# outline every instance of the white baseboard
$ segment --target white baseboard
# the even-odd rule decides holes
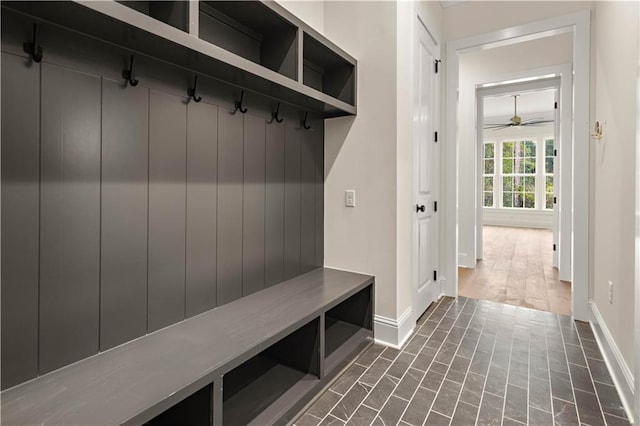
[[[516,227],[534,228],[543,229],[552,229],[553,223],[553,211],[537,210],[501,209],[483,208],[483,225],[497,226]]]
[[[615,386],[618,391],[620,397],[628,417],[633,424],[634,422],[633,410],[634,392],[634,377],[631,370],[625,361],[621,353],[605,323],[595,303],[591,300],[590,305],[590,322],[599,347],[613,380]]]
[[[375,342],[398,349],[400,349],[412,334],[415,324],[412,320],[413,316],[412,308],[408,307],[397,320],[377,315],[374,316],[374,326]]]

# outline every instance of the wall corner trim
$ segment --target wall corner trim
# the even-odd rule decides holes
[[[387,317],[376,315],[374,317],[374,333],[376,343],[382,344],[399,350],[407,341],[414,331],[415,325],[412,320],[413,314],[411,306],[402,313],[398,319],[387,318]]]
[[[597,343],[603,355],[604,360],[611,375],[615,386],[618,392],[628,418],[633,425],[635,423],[633,414],[634,390],[634,375],[624,359],[594,301],[590,301],[590,324],[596,338]]]
[[[475,269],[476,265],[476,260],[471,256],[467,253],[462,253],[461,251],[458,255],[458,266],[471,269]]]

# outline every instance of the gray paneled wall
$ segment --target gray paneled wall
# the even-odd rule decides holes
[[[242,296],[245,296],[265,288],[265,180],[266,176],[265,155],[266,127],[263,119],[247,114],[244,121],[244,161],[243,168],[244,172],[243,201],[243,246]]]
[[[266,128],[266,166],[265,239],[266,246],[265,259],[265,286],[268,287],[284,280],[284,213],[285,151],[285,125],[274,124]]]
[[[218,202],[217,275],[217,300],[220,305],[242,297],[242,242],[243,231],[242,227],[243,197],[243,151],[244,117],[241,113],[234,114],[230,111],[220,108],[219,112],[218,155]]]
[[[216,297],[217,234],[216,230],[217,218],[218,118],[218,107],[202,102],[198,103],[190,102],[188,106],[187,119],[187,193],[186,252],[186,316],[192,316],[217,306]]]
[[[2,207],[1,240],[2,250],[1,287],[1,388],[5,388],[33,377],[38,367],[38,312],[39,240],[40,112],[40,65],[31,66],[23,57],[3,53],[1,59],[2,115],[1,138]]]
[[[315,153],[313,144],[317,142],[312,138],[302,138],[300,141],[300,204],[301,208],[300,215],[300,265],[302,273],[307,272],[314,269],[315,259],[315,160]]]
[[[297,118],[303,112],[288,110],[284,123],[270,122],[270,101],[247,96],[248,114],[233,113],[219,97],[210,96],[200,103],[187,102],[181,77],[176,79],[175,87],[168,84],[172,71],[158,71],[158,78],[131,88],[97,65],[66,59],[63,66],[45,61],[34,65],[14,48],[7,52],[3,41],[2,74],[2,389],[6,388],[293,277],[323,264],[323,142],[322,121],[315,121],[314,132],[302,129]],[[203,91],[216,85],[202,78]]]
[[[285,130],[285,135],[284,196],[284,280],[289,279],[298,275],[301,273],[301,188],[300,182],[301,172],[301,143],[300,132],[288,126]]]
[[[148,89],[140,87],[132,88],[124,87],[121,82],[103,79],[102,86],[102,160],[101,247],[100,324],[100,347],[102,351],[144,334],[147,329],[147,249],[148,231],[147,226],[148,210],[149,100]]]
[[[100,239],[100,213],[101,191],[100,179],[101,155],[101,78],[97,76],[44,63],[41,69],[41,115],[40,198],[40,273],[39,356],[40,372],[44,373],[96,353],[99,347]]]
[[[148,226],[149,232],[148,247],[148,330],[154,331],[185,318],[186,228],[186,148],[187,120],[184,99],[177,96],[156,91],[150,89],[149,128],[149,213]]]

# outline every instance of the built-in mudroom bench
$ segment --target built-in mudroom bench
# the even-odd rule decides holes
[[[131,424],[167,425],[237,425],[252,424],[261,425],[285,423],[360,351],[373,341],[372,323],[374,279],[370,276],[325,268],[315,270],[45,375],[2,393],[2,420],[5,425],[108,425]]]
[[[372,340],[373,277],[324,268],[324,119],[357,114],[357,60],[274,1],[64,1],[50,2],[1,1],[1,50],[2,91],[1,202],[2,233],[0,422],[4,425],[44,424],[71,425],[135,424],[264,424],[285,422]]]

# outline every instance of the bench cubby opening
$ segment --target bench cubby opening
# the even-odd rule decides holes
[[[199,8],[199,37],[224,49],[294,80],[297,80],[297,28],[292,24],[260,2],[230,1],[201,1]]]
[[[153,18],[179,29],[183,31],[187,31],[188,23],[188,2],[184,1],[156,1],[118,0],[118,2]]]
[[[346,60],[327,46],[306,33],[304,33],[303,46],[303,84],[349,104],[354,106],[355,100],[355,65]]]
[[[145,426],[172,426],[176,425],[189,426],[200,426],[213,424],[213,384],[209,384],[170,408],[146,423]]]
[[[223,425],[271,424],[280,418],[296,404],[297,400],[320,381],[320,361],[319,356],[320,337],[319,318],[316,318],[229,372],[223,375]]]
[[[364,341],[373,337],[372,311],[372,286],[368,286],[343,301],[325,313],[325,370],[330,371],[339,365],[341,361],[350,356]]]

